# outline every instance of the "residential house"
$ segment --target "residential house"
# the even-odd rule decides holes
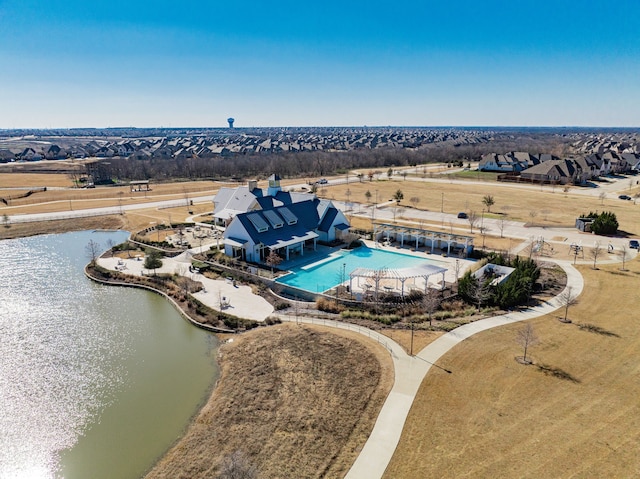
[[[16,154],[11,151],[12,150],[6,149],[0,149],[0,162],[8,162],[15,161],[16,157]]]
[[[483,155],[479,163],[478,170],[483,171],[510,172],[519,172],[537,164],[540,163],[540,157],[526,152],[510,152],[505,154],[498,154],[492,153]]]
[[[522,178],[533,182],[567,184],[584,184],[595,175],[595,166],[589,165],[582,159],[578,160],[574,159],[564,159],[560,160],[551,160],[542,162],[521,172]]]
[[[20,159],[26,161],[37,161],[42,159],[42,155],[41,154],[36,152],[33,148],[29,147],[26,147],[19,155]]]
[[[49,147],[44,153],[45,159],[50,160],[54,160],[65,159],[67,156],[67,152],[57,145],[54,144],[49,146]]]

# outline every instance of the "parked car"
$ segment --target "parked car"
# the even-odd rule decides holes
[[[618,196],[619,199],[624,200],[632,200],[632,198],[630,196],[626,195],[622,195]]]
[[[462,219],[467,219],[468,217],[467,213],[463,212],[459,212],[457,216],[457,218]]]
[[[319,180],[316,182],[319,184],[326,184],[328,183],[327,179],[323,178]]]
[[[630,248],[640,250],[640,242],[637,240],[630,240],[629,245]]]

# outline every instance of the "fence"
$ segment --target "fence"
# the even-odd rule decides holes
[[[288,322],[292,322],[318,325],[356,332],[375,340],[393,355],[393,350],[389,338],[373,330],[354,324],[321,318],[306,317],[302,318],[283,315],[279,315],[278,317],[283,320]]]

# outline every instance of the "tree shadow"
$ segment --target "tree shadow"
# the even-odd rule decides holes
[[[545,375],[572,382],[576,384],[582,382],[569,373],[559,368],[544,364],[537,364],[538,371],[544,373]]]
[[[605,336],[616,337],[620,337],[618,334],[595,325],[584,323],[582,324],[576,324],[580,329],[586,331]]]

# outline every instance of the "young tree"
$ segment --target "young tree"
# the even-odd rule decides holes
[[[474,226],[476,225],[479,219],[479,217],[476,211],[472,210],[467,214],[467,219],[470,225],[470,232],[472,235]]]
[[[145,253],[145,258],[143,266],[146,269],[150,269],[154,270],[154,275],[156,275],[156,270],[162,267],[163,262],[162,261],[162,254],[158,250],[152,249],[148,249]]]
[[[569,307],[578,303],[577,295],[573,291],[571,286],[567,286],[566,290],[558,296],[558,301],[561,306],[565,308],[563,322],[571,322],[567,319]]]
[[[412,196],[409,201],[411,202],[414,208],[416,208],[418,203],[420,202],[420,198],[416,196]]]
[[[590,254],[593,259],[593,269],[597,269],[597,260],[600,255],[603,251],[603,249],[600,242],[596,241],[594,244],[593,248],[591,250]]]
[[[5,228],[10,228],[11,224],[10,223],[10,219],[8,215],[6,214],[4,214],[3,217],[3,224]]]
[[[89,240],[88,244],[85,246],[85,250],[86,254],[89,259],[92,266],[94,266],[100,254],[100,247],[99,243],[98,243],[93,240]]]
[[[622,262],[622,266],[621,269],[622,271],[626,271],[625,262],[629,259],[630,255],[630,250],[627,244],[622,244],[620,248],[620,252],[619,255]]]
[[[268,255],[265,259],[265,263],[269,266],[270,266],[272,274],[273,274],[274,270],[274,268],[278,266],[282,261],[282,257],[277,254],[275,250],[271,249]]]
[[[501,217],[498,223],[500,231],[500,237],[503,238],[504,236],[503,234],[506,222],[506,219]]]
[[[371,203],[370,202],[372,196],[372,193],[368,190],[364,193],[364,195],[366,199],[367,203]]]
[[[368,178],[371,183],[375,175],[375,172],[372,170],[370,170],[367,174]]]
[[[604,191],[599,194],[599,198],[602,206],[603,204],[604,206],[604,201],[606,197],[606,193]]]
[[[427,288],[427,290],[423,297],[422,301],[422,305],[424,310],[428,315],[429,320],[429,324],[432,325],[432,317],[433,313],[437,311],[442,301],[441,295],[439,291],[433,288]]]
[[[516,338],[516,342],[522,347],[524,351],[522,360],[523,364],[531,364],[531,361],[527,361],[527,352],[530,347],[535,345],[539,343],[539,339],[535,333],[533,326],[529,323],[526,323],[518,332]]]
[[[110,237],[107,241],[107,247],[109,248],[111,256],[112,258],[114,255],[114,253],[113,248],[114,248],[116,244],[114,240],[111,238]]]
[[[483,197],[482,203],[487,207],[487,211],[490,212],[491,206],[492,206],[496,203],[495,202],[493,195],[488,194]]]
[[[402,200],[404,197],[404,195],[400,189],[399,189],[394,193],[393,198],[396,202],[399,205]]]
[[[391,179],[393,174],[393,169],[391,168],[390,167],[387,171],[388,180],[389,179]]]

